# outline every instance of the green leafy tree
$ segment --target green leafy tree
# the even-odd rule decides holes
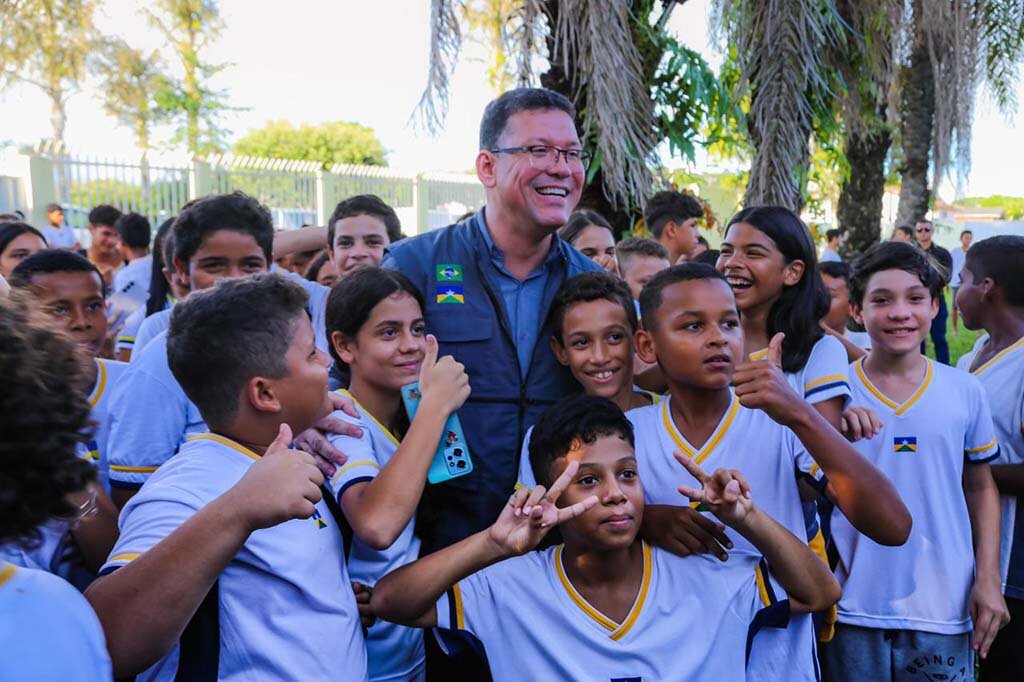
[[[371,128],[355,123],[338,121],[322,123],[317,125],[302,124],[297,127],[286,121],[273,121],[260,128],[251,131],[234,143],[232,150],[235,154],[268,158],[315,161],[321,164],[324,169],[339,163],[386,166],[385,149]]]
[[[130,46],[120,39],[107,39],[93,60],[92,70],[104,80],[99,92],[104,111],[133,132],[137,146],[144,151],[151,149],[150,136],[153,126],[168,120],[171,114],[156,103],[156,94],[169,86],[169,80],[164,71],[164,65],[157,51],[147,54]]]
[[[16,2],[0,2],[0,89],[19,82],[30,84],[42,90],[49,100],[51,112],[52,142],[58,148],[63,146],[67,117],[66,106],[69,98],[78,91],[80,82],[85,78],[87,58],[95,46],[97,36],[93,22],[96,3],[91,0],[20,0]]]
[[[202,53],[222,32],[224,25],[219,13],[218,3],[214,0],[157,0],[142,11],[156,29],[163,35],[181,67],[184,76],[179,80],[169,81],[156,94],[157,103],[163,109],[176,113],[181,122],[176,139],[186,142],[190,154],[203,154],[222,150],[226,132],[220,125],[221,114],[229,109],[225,92],[212,89],[208,81],[229,64],[212,64],[202,59]]]

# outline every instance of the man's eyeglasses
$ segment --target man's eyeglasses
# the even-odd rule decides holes
[[[542,170],[548,170],[557,165],[560,157],[564,157],[567,165],[572,170],[581,170],[585,172],[589,167],[592,157],[592,153],[579,149],[564,149],[547,145],[526,146],[490,149],[489,152],[496,153],[526,154],[531,167]]]
[[[919,233],[929,233],[933,231],[931,227],[924,227],[922,228],[916,228],[916,232]]]

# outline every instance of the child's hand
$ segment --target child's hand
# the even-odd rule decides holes
[[[363,430],[358,426],[340,418],[333,416],[334,411],[341,411],[354,418],[360,418],[353,399],[336,392],[328,392],[333,412],[315,422],[313,427],[297,435],[293,441],[295,448],[313,455],[317,466],[325,477],[331,477],[336,473],[337,467],[344,465],[347,460],[347,456],[331,444],[328,435],[339,435],[360,438]]]
[[[778,423],[785,425],[792,423],[799,415],[799,409],[806,404],[790,387],[781,368],[782,362],[782,345],[785,335],[779,332],[772,339],[769,345],[767,358],[763,360],[746,362],[738,364],[734,374],[735,394],[744,407],[762,410]]]
[[[489,536],[503,555],[512,556],[521,555],[535,548],[551,528],[580,515],[599,503],[595,495],[568,507],[559,509],[555,503],[569,485],[578,468],[578,462],[570,462],[562,474],[553,484],[549,491],[542,486],[531,489],[521,488],[515,491],[495,522],[489,529]]]
[[[739,471],[719,468],[710,477],[689,457],[677,451],[674,456],[683,466],[701,485],[699,489],[680,485],[677,490],[692,501],[702,502],[718,518],[731,527],[741,524],[754,507],[749,486],[743,475]]]
[[[880,420],[875,412],[869,408],[856,406],[852,406],[842,413],[842,433],[851,443],[863,439],[870,439],[881,433],[884,423]]]
[[[651,544],[683,557],[694,554],[709,553],[724,561],[728,558],[727,550],[734,546],[724,532],[725,527],[688,506],[647,505],[644,511],[642,527],[642,536]]]
[[[315,505],[322,497],[320,486],[324,480],[311,455],[288,447],[292,437],[291,430],[286,424],[282,424],[278,435],[266,452],[227,493],[250,531],[271,527],[293,519],[311,518],[315,510]]]
[[[969,597],[969,611],[973,625],[971,646],[983,659],[987,657],[990,648],[999,630],[1009,622],[1010,617],[1006,603],[1002,593],[999,577],[991,578],[980,577],[976,578]]]
[[[438,343],[434,335],[426,335],[427,347],[425,356],[421,365],[419,384],[421,395],[421,406],[433,406],[440,409],[446,416],[458,410],[469,396],[470,392],[468,377],[462,364],[455,361],[451,355],[438,359]]]
[[[369,628],[376,622],[376,616],[371,607],[372,587],[359,582],[352,582],[351,585],[354,593],[363,632],[365,638]]]

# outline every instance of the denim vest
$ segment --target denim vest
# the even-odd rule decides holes
[[[556,257],[549,261],[540,319],[545,320],[537,338],[529,368],[522,374],[487,245],[481,231],[482,211],[470,220],[395,243],[389,249],[384,264],[407,275],[424,295],[427,330],[438,338],[440,356],[451,355],[466,368],[472,393],[458,413],[474,465],[473,473],[438,485],[427,485],[417,516],[417,533],[423,541],[423,554],[449,545],[487,527],[496,519],[516,483],[521,444],[526,431],[549,405],[582,389],[567,369],[558,363],[549,345],[551,330],[546,318],[555,294],[568,278],[600,267],[555,236]]]

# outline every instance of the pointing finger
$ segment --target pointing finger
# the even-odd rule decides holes
[[[708,476],[693,459],[676,450],[673,454],[680,463],[696,480],[702,484],[706,483],[709,478]]]

